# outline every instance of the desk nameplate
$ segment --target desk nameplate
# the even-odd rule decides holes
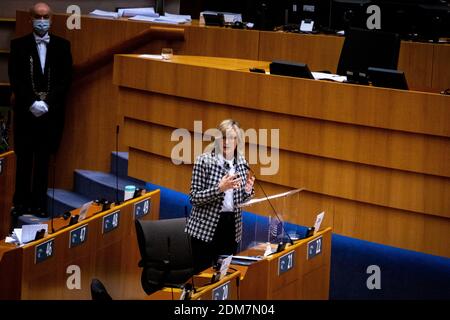
[[[322,253],[322,244],[323,240],[322,236],[319,237],[314,239],[307,243],[307,260],[309,260]]]
[[[212,290],[212,299],[215,300],[229,300],[230,285],[230,281],[229,281]]]
[[[135,219],[138,219],[146,215],[150,212],[151,208],[151,199],[149,198],[147,198],[134,204],[134,208],[133,210]]]
[[[35,264],[42,262],[53,256],[54,250],[54,238],[51,239],[38,245],[36,245],[35,250]]]
[[[75,229],[70,231],[69,242],[69,248],[72,248],[82,244],[83,243],[87,240],[88,230],[88,225],[86,224],[84,225],[79,227]]]
[[[104,234],[109,232],[115,229],[119,226],[120,216],[120,210],[113,212],[104,216],[103,218],[102,227],[102,233]]]
[[[295,251],[291,251],[278,258],[278,274],[279,276],[284,273],[288,271],[294,267],[294,257]]]

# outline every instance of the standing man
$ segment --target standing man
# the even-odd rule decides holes
[[[64,122],[64,109],[65,99],[70,87],[72,75],[72,59],[70,47],[70,43],[66,40],[49,33],[52,13],[48,3],[37,3],[30,10],[30,20],[32,24],[33,32],[25,36],[11,41],[11,45],[9,65],[9,76],[14,99],[14,148],[17,160],[16,179],[16,187],[14,196],[12,213],[14,217],[27,213],[31,213],[43,217],[48,217],[47,206],[48,168],[50,156],[55,153],[60,143]]]

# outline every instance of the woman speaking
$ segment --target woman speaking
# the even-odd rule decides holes
[[[218,128],[218,134],[214,137],[213,150],[202,154],[196,159],[193,169],[190,193],[190,201],[193,206],[191,214],[187,224],[186,230],[191,237],[194,271],[197,273],[211,266],[217,259],[219,255],[228,255],[235,254],[242,235],[242,209],[238,206],[250,199],[254,193],[253,186],[255,178],[249,174],[247,162],[240,152],[244,143],[242,131],[238,122],[228,119],[221,122]]]

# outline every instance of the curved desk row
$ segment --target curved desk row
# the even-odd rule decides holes
[[[215,271],[208,269],[187,282],[196,287],[196,291],[191,295],[191,300],[325,300],[329,298],[331,243],[331,228],[326,228],[308,238],[297,241],[283,250],[245,266],[232,263],[226,276],[219,281],[211,283],[210,281]],[[146,297],[145,300],[180,300],[182,289],[165,288]],[[238,254],[239,256],[262,257],[266,248],[264,243],[246,250]]]
[[[136,299],[141,298],[143,292],[140,281],[141,270],[138,266],[140,256],[135,232],[134,221],[137,215],[140,219],[159,219],[160,191],[156,190],[125,202],[105,211],[101,211],[101,206],[95,204],[90,207],[86,219],[67,227],[68,221],[60,218],[54,220],[55,233],[50,234],[44,238],[28,243],[21,247],[5,243],[3,240],[0,244],[0,299],[91,299],[90,284],[92,279],[96,278],[103,282],[111,296],[116,299]],[[71,215],[78,215],[80,209],[73,210]]]

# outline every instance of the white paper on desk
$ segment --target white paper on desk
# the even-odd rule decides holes
[[[159,17],[159,14],[155,12],[154,8],[152,7],[143,7],[141,8],[128,8],[118,9],[118,12],[119,16],[124,17],[131,17],[138,16]]]
[[[156,23],[173,24],[183,24],[189,22],[184,19],[178,18],[173,18],[161,16],[157,17],[151,17],[139,15],[129,18],[129,20],[139,21],[143,21]]]
[[[90,15],[100,16],[102,17],[106,17],[115,18],[115,19],[119,18],[119,14],[116,12],[105,11],[97,9],[91,12],[90,11]]]
[[[167,11],[164,15],[164,17],[169,18],[182,19],[186,21],[187,22],[193,21],[192,20],[191,15],[182,15],[167,13]]]
[[[18,243],[18,241],[13,237],[6,236],[5,241],[5,243],[9,243],[7,244],[14,243]]]
[[[234,256],[230,255],[222,261],[220,271],[220,279],[221,279],[226,276],[226,274],[231,263],[232,259],[232,257]]]
[[[320,229],[321,224],[323,220],[325,212],[322,212],[317,215],[316,220],[314,226],[314,234],[316,234]]]
[[[93,202],[94,201],[90,201],[84,204],[83,205],[80,210],[78,221],[81,221],[85,219],[88,211]]]
[[[183,24],[189,22],[189,21],[184,18],[171,17],[165,16],[160,16],[154,20],[154,22],[174,24]]]
[[[314,21],[310,21],[308,22],[302,19],[300,27],[300,31],[307,32],[312,32],[313,30]]]
[[[347,80],[347,77],[345,76],[341,76],[336,74],[332,74],[319,72],[311,72],[315,80],[330,80],[338,82],[343,82]]]
[[[131,17],[127,20],[139,21],[154,22],[156,18],[157,17],[152,17],[141,15],[137,15],[132,17]]]
[[[23,243],[27,243],[31,241],[35,240],[36,234],[40,230],[44,229],[47,234],[48,229],[48,225],[46,224],[32,224],[30,225],[23,225],[22,228],[22,232],[21,236],[22,238],[20,242]]]
[[[14,228],[13,231],[12,235],[11,235],[13,239],[14,239],[16,243],[20,244],[21,243],[22,235],[22,229],[20,228]]]

